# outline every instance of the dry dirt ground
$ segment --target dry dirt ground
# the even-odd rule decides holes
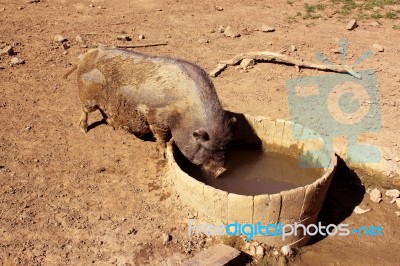
[[[136,49],[145,53],[178,57],[194,62],[209,71],[222,59],[228,59],[239,53],[254,51],[284,51],[295,58],[316,62],[315,53],[322,50],[336,63],[340,62],[340,55],[332,53],[341,37],[349,41],[348,54],[352,63],[361,53],[376,43],[384,46],[384,52],[377,53],[361,65],[358,69],[377,69],[383,128],[379,131],[365,134],[370,143],[384,149],[385,159],[395,161],[400,157],[399,149],[400,87],[398,31],[399,19],[378,18],[380,25],[369,25],[377,20],[365,17],[359,21],[359,27],[351,31],[346,30],[346,24],[354,14],[342,15],[333,11],[340,3],[324,2],[327,6],[310,13],[315,19],[307,18],[303,1],[218,1],[104,0],[44,0],[34,4],[24,0],[1,0],[0,5],[0,41],[13,45],[17,57],[26,60],[24,65],[9,66],[11,56],[0,55],[0,151],[0,264],[5,265],[160,265],[188,258],[210,243],[208,239],[187,236],[187,220],[194,212],[182,205],[166,175],[165,161],[157,155],[155,143],[142,141],[120,130],[115,131],[103,123],[95,123],[86,135],[77,126],[80,108],[74,74],[67,82],[61,78],[76,60],[78,55],[99,44],[110,45],[167,41],[169,45]],[[367,225],[381,225],[384,229],[384,237],[328,237],[324,239],[315,239],[288,264],[300,265],[400,265],[399,218],[394,213],[397,207],[388,203],[387,197],[378,205],[371,202],[357,176],[345,169],[335,180],[320,218],[324,222],[347,223],[354,226]],[[265,63],[260,63],[246,73],[230,67],[213,80],[224,107],[236,112],[290,119],[285,84],[290,77],[322,75],[326,73],[315,70],[302,70],[299,74],[293,66]],[[231,26],[240,32],[240,38],[229,38],[218,32],[219,25]],[[57,33],[66,36],[71,47],[66,50],[52,40]],[[352,208],[359,204],[373,209],[364,215],[352,215]],[[400,11],[400,4],[382,8],[374,7],[373,11],[384,14],[388,10]],[[132,36],[133,42],[123,42],[115,39],[121,32]],[[274,26],[275,32],[266,33],[259,31],[262,24]],[[246,262],[254,264],[275,264],[273,260]],[[99,114],[91,116],[90,122],[98,122],[101,118]],[[169,233],[172,239],[165,244],[162,237]],[[81,35],[84,44],[74,40],[77,35]],[[290,45],[296,45],[297,51],[290,51]],[[136,37],[141,34],[146,37],[143,41]]]

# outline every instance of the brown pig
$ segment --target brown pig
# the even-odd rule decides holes
[[[236,121],[235,117],[229,117],[222,107],[213,84],[204,70],[198,66],[183,60],[166,57],[157,57],[120,49],[102,47],[91,50],[81,56],[75,68],[68,72],[65,77],[76,69],[79,94],[82,105],[82,114],[80,120],[80,128],[86,133],[88,126],[87,121],[89,113],[99,109],[108,124],[115,128],[122,128],[140,137],[151,134],[163,145],[172,137],[177,146],[188,160],[201,167],[206,174],[217,177],[225,171],[224,164],[227,145],[233,137],[232,129]]]

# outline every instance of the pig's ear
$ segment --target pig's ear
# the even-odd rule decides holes
[[[229,120],[229,125],[232,126],[236,125],[237,121],[236,117],[231,117]]]
[[[206,131],[202,129],[198,129],[193,132],[193,136],[195,137],[197,141],[207,141],[209,140],[209,136],[207,132]]]

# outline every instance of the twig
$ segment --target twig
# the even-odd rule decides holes
[[[302,67],[307,68],[316,69],[326,71],[331,71],[339,73],[347,73],[357,78],[361,78],[358,74],[349,67],[345,66],[342,68],[337,68],[333,66],[325,65],[320,65],[308,62],[301,61],[287,56],[279,53],[275,53],[266,51],[262,52],[251,52],[247,53],[239,54],[229,60],[220,61],[219,64],[231,65],[235,65],[241,62],[244,58],[252,59],[256,61],[263,61],[280,63],[284,63],[296,66],[296,68]]]
[[[166,45],[169,43],[147,43],[149,44],[144,44],[128,45],[118,45],[115,47],[120,48],[137,48],[142,47],[159,46]]]

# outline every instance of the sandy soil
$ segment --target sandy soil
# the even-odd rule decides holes
[[[178,57],[194,62],[210,72],[219,60],[228,59],[239,53],[254,51],[284,51],[295,58],[315,62],[315,53],[322,50],[336,63],[340,62],[340,56],[331,52],[342,37],[349,41],[348,53],[351,63],[376,42],[385,48],[361,65],[360,69],[377,69],[383,130],[365,134],[366,140],[382,149],[385,159],[395,161],[400,157],[398,122],[400,118],[400,88],[398,32],[393,26],[399,24],[398,20],[379,18],[380,26],[371,26],[372,19],[359,20],[359,27],[352,31],[345,30],[351,15],[342,18],[328,7],[321,12],[323,18],[312,20],[295,17],[298,11],[305,12],[302,0],[294,3],[255,0],[246,4],[237,0],[224,2],[186,0],[182,1],[141,0],[129,1],[44,0],[38,3],[4,0],[0,3],[0,41],[13,45],[17,57],[26,60],[24,65],[9,66],[11,57],[7,55],[0,56],[0,115],[0,262],[4,265],[161,265],[184,260],[217,240],[187,236],[187,219],[193,217],[193,211],[182,205],[166,176],[165,161],[157,155],[155,143],[142,141],[120,130],[115,131],[103,123],[99,114],[91,115],[90,122],[96,122],[87,134],[82,133],[77,126],[80,108],[75,79],[63,80],[62,76],[76,60],[78,55],[99,44],[111,45],[168,41],[168,45],[136,49],[145,53]],[[338,237],[316,238],[288,264],[299,265],[396,265],[400,262],[399,231],[399,218],[393,212],[400,210],[386,198],[378,205],[371,202],[359,178],[346,168],[337,176],[319,218],[326,223],[348,223],[353,226],[368,225],[381,225],[384,229],[384,237]],[[236,112],[290,119],[285,85],[288,78],[326,74],[316,70],[303,70],[299,74],[293,66],[261,63],[246,72],[230,67],[213,80],[225,108]],[[242,34],[239,38],[229,38],[218,32],[218,25],[232,26]],[[66,36],[71,47],[66,50],[52,40],[57,33]],[[364,215],[352,215],[352,209],[359,205],[373,209]],[[263,23],[275,27],[276,32],[266,33],[258,31]],[[130,42],[117,41],[116,37],[124,32],[134,39]],[[74,40],[77,35],[81,35],[84,44]],[[164,243],[165,234],[170,234],[171,240]],[[290,45],[295,45],[298,51],[290,52]],[[215,5],[223,6],[223,11],[216,10]],[[136,37],[141,34],[146,37],[143,41]],[[256,265],[258,261],[246,263]]]

